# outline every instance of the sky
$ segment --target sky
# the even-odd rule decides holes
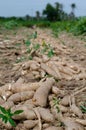
[[[34,16],[35,16],[35,13],[38,9],[38,11],[42,12],[43,9],[45,9],[47,3],[50,3],[54,5],[55,2],[58,2],[63,4],[64,8],[64,10],[68,13],[72,12],[71,11],[71,6],[70,8],[71,3],[75,3],[76,4],[75,15],[78,16],[86,16],[86,0],[0,0],[0,16],[6,16],[4,17],[15,16],[24,16],[28,14]]]

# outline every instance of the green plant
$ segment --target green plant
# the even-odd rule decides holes
[[[20,47],[21,45],[21,43],[16,43],[15,45]]]
[[[80,106],[81,109],[83,113],[86,113],[86,102]]]
[[[60,112],[59,105],[58,107],[60,100],[55,97],[53,99],[54,106],[56,107],[57,111],[58,114]]]
[[[71,27],[71,31],[74,35],[78,36],[79,35],[86,35],[86,17],[83,17],[79,19],[78,20],[75,25],[75,27],[74,25],[72,29]]]
[[[37,38],[37,32],[36,32],[30,36],[28,41],[27,39],[25,42],[27,49],[27,53],[29,53],[29,55],[30,53],[29,58],[28,56],[29,60],[32,60],[33,58],[32,54],[30,54],[31,53],[31,51],[35,52],[38,51],[42,54],[46,54],[50,59],[54,54],[54,51],[51,45],[50,44],[46,44],[46,43],[43,39],[42,46],[41,48],[39,43],[35,43],[35,44],[31,42],[31,39],[34,38],[34,39]],[[20,58],[16,61],[19,62],[23,61],[22,60],[22,58]]]
[[[40,51],[43,53],[47,52],[47,56],[50,58],[54,55],[54,51],[50,44],[46,44],[44,40],[42,44],[43,49]]]
[[[30,40],[26,40],[25,42],[26,46],[30,46],[31,45],[31,41]]]
[[[27,50],[27,53],[30,53],[31,51],[31,49],[29,47]]]
[[[34,59],[33,58],[31,55],[27,58],[30,60]]]
[[[40,44],[37,44],[33,45],[34,50],[38,50],[40,48]]]
[[[48,21],[44,21],[39,23],[38,22],[37,27],[43,28],[47,28],[50,27],[50,22]]]
[[[29,39],[36,39],[37,37],[37,31],[34,32],[34,33],[29,36]]]
[[[11,109],[6,110],[4,107],[0,106],[0,108],[1,114],[0,112],[0,117],[4,123],[5,123],[9,122],[14,128],[16,125],[15,121],[12,119],[12,116],[17,115],[23,112],[23,110],[18,110],[12,113],[11,110]]]
[[[4,27],[7,29],[11,29],[18,26],[18,23],[14,20],[8,20],[10,21],[7,21],[4,23]]]
[[[22,56],[23,57],[19,57],[16,59],[16,63],[23,62],[26,58]]]
[[[52,48],[48,51],[48,55],[47,53],[48,57],[50,57],[51,58],[54,54],[54,52]]]
[[[37,37],[37,31],[35,31],[32,36],[33,36],[34,39],[38,38]]]

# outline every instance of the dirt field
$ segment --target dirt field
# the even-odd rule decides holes
[[[7,95],[4,94],[8,91],[12,91],[8,89],[5,86],[9,87],[10,84],[12,88],[17,85],[18,88],[25,84],[37,83],[42,82],[46,82],[47,77],[48,79],[52,77],[55,79],[55,83],[51,89],[52,90],[48,92],[48,97],[47,105],[45,106],[40,105],[40,103],[36,104],[35,103],[33,108],[39,108],[41,107],[50,111],[55,118],[55,122],[51,121],[45,121],[48,119],[43,118],[42,115],[38,118],[39,117],[31,119],[34,120],[38,120],[38,124],[36,123],[31,127],[27,126],[24,126],[24,121],[29,119],[28,118],[17,121],[14,119],[15,120],[17,124],[16,128],[10,128],[2,123],[0,130],[11,129],[15,130],[86,130],[86,111],[85,113],[81,113],[80,107],[83,103],[85,107],[86,105],[86,43],[78,38],[64,32],[59,35],[58,38],[54,37],[51,31],[46,29],[41,30],[37,28],[33,29],[22,28],[17,30],[11,31],[5,31],[1,32],[0,37],[0,85],[1,89],[0,90],[1,98],[6,97],[5,102],[7,102],[12,95],[18,92],[13,92]],[[35,39],[31,39],[31,42],[35,44],[39,43],[41,47],[43,43],[50,44],[54,50],[54,55],[51,57],[47,57],[46,54],[40,54],[39,51],[34,51],[34,49],[31,53],[31,55],[34,58],[30,60],[30,54],[27,53],[27,47],[24,43],[33,32],[37,31],[37,38]],[[66,108],[64,108],[60,111],[63,117],[60,121],[58,115],[56,118],[52,111],[53,106],[51,101],[55,98],[60,99],[60,103],[66,95],[70,97],[69,102],[69,104],[63,105],[66,103],[59,104],[64,106]],[[14,106],[20,104],[20,105],[27,101],[22,101],[22,99],[14,103]],[[79,119],[80,120],[84,120],[85,124],[84,125],[78,121],[75,121]],[[70,121],[70,122],[71,123],[67,124],[62,120],[64,117],[65,121],[67,117],[67,122]],[[49,72],[46,67],[46,66],[52,68]],[[36,66],[33,65],[33,67],[28,65],[30,64],[36,64]],[[2,88],[6,88],[6,90],[2,92]],[[75,108],[72,108],[74,104],[75,104]],[[29,100],[34,98],[34,96],[29,99]],[[4,102],[0,104],[3,106]],[[54,89],[55,86],[56,91],[52,89]],[[78,110],[73,111],[75,110],[74,109],[80,109]],[[75,128],[72,128],[73,124]],[[56,65],[58,67],[55,69]],[[59,109],[61,109],[60,107],[59,105]],[[69,125],[71,128],[69,129]],[[53,72],[50,71],[52,70]]]

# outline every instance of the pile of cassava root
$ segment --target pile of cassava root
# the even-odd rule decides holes
[[[82,112],[76,101],[76,96],[82,92],[86,92],[86,84],[82,86],[83,87],[77,89],[75,88],[71,93],[67,93],[58,86],[58,81],[64,80],[69,81],[73,80],[78,81],[82,79],[82,80],[86,80],[86,70],[77,64],[67,56],[72,52],[65,47],[67,46],[61,46],[59,43],[58,46],[52,46],[53,50],[54,50],[54,54],[52,57],[48,57],[48,56],[45,52],[45,54],[40,53],[40,49],[36,50],[32,49],[29,55],[33,57],[32,60],[29,60],[22,62],[14,64],[12,69],[10,72],[10,77],[14,79],[12,83],[8,83],[0,87],[0,106],[2,106],[6,109],[12,108],[11,109],[11,111],[14,112],[17,110],[22,110],[24,111],[20,114],[12,117],[16,124],[16,128],[12,127],[9,123],[5,124],[0,118],[0,130],[86,130],[86,114]],[[32,40],[33,44],[41,42],[40,43],[40,48],[44,49],[41,43],[42,43],[44,39],[38,36],[34,41]],[[23,56],[23,54],[27,55],[27,49],[24,43],[23,42],[23,47],[21,51]],[[19,53],[15,53],[19,56],[21,54]],[[52,38],[51,41],[53,40]]]
[[[3,130],[46,130],[85,130],[86,122],[86,115],[82,113],[80,109],[76,106],[75,98],[76,92],[72,93],[69,95],[65,95],[65,93],[56,86],[56,83],[54,79],[52,78],[47,78],[38,82],[31,83],[25,84],[23,79],[21,78],[19,78],[15,83],[11,84],[7,84],[1,87],[0,90],[0,105],[7,109],[11,108],[12,112],[16,111],[17,110],[22,110],[24,111],[20,114],[12,117],[17,124],[17,125],[14,129],[9,123],[5,124],[0,119],[0,123],[2,126]],[[83,91],[86,89],[82,90]],[[71,114],[71,118],[70,116]]]

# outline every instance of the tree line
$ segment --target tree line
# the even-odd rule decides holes
[[[62,4],[58,2],[56,2],[55,5],[53,5],[49,3],[48,3],[42,13],[42,17],[43,17],[50,21],[59,21],[64,20],[69,18],[70,19],[75,18],[75,11],[76,5],[77,4],[73,3],[69,6],[71,6],[71,10],[70,14],[68,14],[64,11],[64,7],[63,4]],[[36,16],[39,20],[40,16],[40,12],[38,11],[36,11]]]
[[[47,4],[45,8],[42,12],[42,14],[39,14],[41,13],[37,10],[35,13],[35,16],[30,16],[28,13],[27,15],[23,17],[19,17],[22,21],[23,19],[27,20],[31,20],[32,19],[39,20],[43,19],[41,20],[55,21],[59,21],[71,19],[69,20],[74,19],[75,19],[75,11],[76,5],[77,4],[73,3],[69,6],[71,6],[71,10],[70,14],[66,13],[64,10],[64,5],[58,2],[57,2],[53,5],[49,3]],[[14,17],[11,18],[16,19],[15,15]],[[0,18],[1,20],[1,16]]]

